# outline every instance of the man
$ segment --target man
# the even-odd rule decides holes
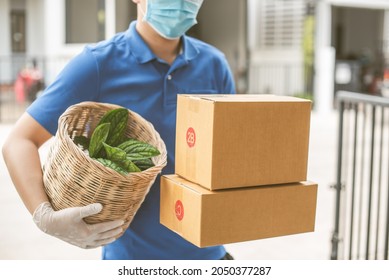
[[[56,132],[58,118],[70,105],[89,100],[117,104],[135,111],[151,122],[160,134],[166,145],[168,153],[168,164],[162,173],[169,174],[174,173],[175,131],[177,93],[235,93],[232,76],[223,54],[214,48],[202,42],[184,35],[187,30],[196,23],[196,17],[203,0],[132,0],[138,5],[138,17],[136,22],[132,22],[128,30],[115,36],[111,39],[86,48],[68,64],[58,77],[34,103],[30,106],[17,123],[4,145],[3,154],[15,186],[38,227],[45,232],[82,248],[92,248],[106,245],[103,249],[103,259],[222,259],[226,254],[224,247],[218,246],[199,249],[159,224],[159,176],[154,184],[127,231],[116,241],[112,238],[119,232],[123,221],[115,221],[88,226],[81,218],[100,212],[102,207],[99,203],[82,207],[53,211],[43,188],[42,175],[38,153],[38,148]]]

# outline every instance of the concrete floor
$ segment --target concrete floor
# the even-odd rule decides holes
[[[308,180],[319,183],[315,232],[226,245],[227,249],[236,259],[247,260],[265,259],[270,260],[329,260],[331,246],[330,241],[333,228],[335,192],[329,186],[335,181],[336,163],[337,133],[338,123],[336,111],[322,116],[313,111],[311,122]],[[100,259],[101,249],[86,250],[75,247],[43,233],[34,225],[28,212],[22,203],[11,181],[1,156],[0,164],[0,260],[30,260],[35,259],[44,260],[53,259],[70,260],[84,259],[89,260]],[[11,129],[11,125],[2,124],[0,128],[0,147]],[[47,148],[42,148],[42,156],[47,152]]]

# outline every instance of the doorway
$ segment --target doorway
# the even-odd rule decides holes
[[[248,58],[247,41],[247,0],[214,0],[210,1],[204,1],[198,15],[198,23],[188,31],[188,35],[192,36],[208,43],[216,47],[224,53],[230,66],[235,79],[236,87],[238,93],[246,93],[248,88],[247,81],[248,68],[247,65]]]
[[[383,47],[383,34],[384,10],[343,7],[332,7],[332,45],[336,50],[335,73],[335,92],[341,90],[345,90],[370,94],[375,95],[379,95],[379,86],[382,79],[384,66]]]
[[[11,47],[12,53],[18,53],[18,54],[27,52],[26,51],[26,18],[25,11],[23,10],[12,10],[10,15],[11,21]]]

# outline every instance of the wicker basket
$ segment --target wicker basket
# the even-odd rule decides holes
[[[136,113],[129,110],[129,118],[126,136],[146,142],[156,147],[162,153],[152,159],[155,166],[144,171],[123,175],[103,165],[91,158],[73,142],[74,137],[82,135],[89,137],[103,115],[108,111],[120,107],[112,104],[89,102],[82,102],[68,108],[61,116],[58,123],[58,130],[45,163],[43,178],[46,192],[54,209],[58,210],[70,207],[83,206],[97,202],[103,204],[103,210],[98,214],[85,218],[86,222],[91,224],[106,221],[121,219],[125,221],[123,229],[128,227],[154,181],[165,165],[167,160],[166,147],[159,134],[150,123]]]

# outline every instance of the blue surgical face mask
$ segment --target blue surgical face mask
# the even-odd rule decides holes
[[[149,23],[152,28],[163,37],[167,39],[176,39],[184,35],[187,30],[197,23],[196,18],[199,10],[203,1],[204,0],[147,0],[146,10],[143,20]]]

